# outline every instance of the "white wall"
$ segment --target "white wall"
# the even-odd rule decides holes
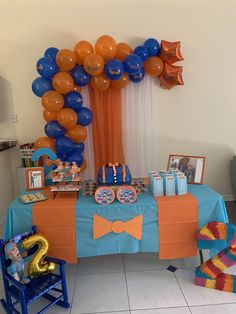
[[[0,152],[0,235],[2,234],[5,217],[6,209],[7,207],[14,197],[14,177],[12,174],[12,168],[15,163],[17,152],[17,148],[11,148],[11,149]],[[11,83],[5,79],[0,75],[0,139],[16,139],[16,125],[11,123],[10,117],[13,112],[12,92],[11,87]]]
[[[13,186],[13,178],[11,172],[11,152],[10,150],[7,150],[0,152],[0,170],[1,174],[0,185],[0,237],[1,235],[3,230],[3,226],[5,221],[5,218],[6,210],[9,204],[13,199],[14,195]],[[13,150],[16,148],[12,148]]]
[[[171,41],[181,40],[182,44],[185,86],[168,91],[163,90],[157,85],[155,90],[157,101],[157,113],[159,117],[159,126],[157,130],[156,139],[160,146],[157,168],[165,167],[169,153],[178,153],[202,155],[206,155],[207,159],[205,175],[205,181],[221,193],[225,195],[232,195],[229,171],[229,161],[236,150],[235,124],[236,108],[235,80],[236,58],[236,44],[234,33],[236,26],[236,1],[200,0],[148,0],[144,1],[134,0],[122,0],[118,1],[106,0],[42,0],[38,1],[28,0],[0,0],[0,75],[11,83],[15,114],[17,113],[19,122],[16,126],[17,139],[22,143],[32,141],[43,133],[42,107],[39,99],[31,93],[31,82],[37,76],[34,64],[48,46],[55,46],[62,48],[72,48],[76,42],[82,39],[86,39],[94,43],[97,37],[103,34],[110,34],[118,41],[124,41],[129,43],[134,47],[149,37]]]

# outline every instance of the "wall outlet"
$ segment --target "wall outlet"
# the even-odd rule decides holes
[[[18,123],[18,119],[17,114],[11,114],[11,122],[14,123]]]

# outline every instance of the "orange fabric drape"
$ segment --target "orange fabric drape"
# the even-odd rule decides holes
[[[109,162],[115,162],[124,163],[124,157],[122,139],[122,129],[121,106],[121,91],[117,89],[111,87],[107,90],[103,92],[99,92],[89,87],[90,105],[94,118],[92,125],[93,135],[94,161],[95,165],[95,173],[97,173],[99,167]]]
[[[49,242],[49,249],[48,256],[66,260],[69,263],[77,263],[76,244],[76,235],[75,212],[75,205],[77,200],[76,193],[70,192],[62,192],[58,193],[55,199],[52,198],[52,193],[45,189],[44,194],[46,194],[48,198],[45,202],[37,202],[33,204],[32,209],[32,218],[33,224],[37,226],[37,231],[45,235]]]
[[[159,241],[159,259],[172,259],[188,257],[197,255],[197,240],[196,236],[198,228],[198,200],[191,194],[184,195],[155,197],[158,208],[158,219]]]

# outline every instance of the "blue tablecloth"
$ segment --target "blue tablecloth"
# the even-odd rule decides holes
[[[149,191],[138,196],[137,202],[131,205],[123,205],[116,201],[112,204],[107,206],[97,204],[92,197],[85,197],[81,195],[76,203],[76,221],[77,243],[77,256],[81,257],[120,253],[151,252],[158,252],[158,224],[157,222],[158,212],[156,203]],[[228,218],[223,197],[212,189],[206,185],[189,185],[187,190],[191,193],[198,199],[198,212],[199,228],[210,221],[228,222]],[[115,234],[113,232],[93,241],[93,214],[97,214],[111,221],[119,220],[126,221],[143,213],[143,227],[142,240],[139,241],[125,233]],[[5,227],[4,239],[10,238],[18,234],[29,230],[32,224],[32,204],[21,204],[16,198],[8,208]]]

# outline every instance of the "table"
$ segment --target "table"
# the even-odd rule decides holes
[[[79,198],[76,202],[75,211],[76,209],[76,228],[77,256],[82,257],[122,253],[151,252],[158,252],[158,209],[155,200],[149,191],[138,196],[137,202],[130,205],[123,205],[117,201],[108,206],[101,205],[97,204],[93,198],[82,196],[81,191]],[[188,192],[193,194],[198,200],[198,214],[199,228],[210,221],[217,221],[227,223],[228,219],[227,213],[223,197],[208,186],[206,185],[188,185]],[[121,220],[126,221],[138,215],[143,214],[143,235],[140,241],[132,237],[125,233],[115,234],[112,232],[96,240],[93,240],[93,217],[95,213],[110,221]],[[29,230],[32,224],[32,204],[21,204],[16,198],[10,205],[7,212],[4,235],[4,239],[10,238],[18,234]]]

